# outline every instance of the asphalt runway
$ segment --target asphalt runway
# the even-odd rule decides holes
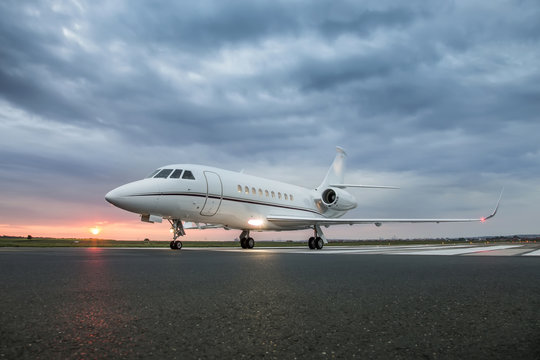
[[[509,247],[467,246],[360,247],[356,248],[327,247],[319,251],[303,249],[185,249],[178,251],[159,249],[72,248],[0,248],[0,359],[54,359],[153,358],[157,359],[234,358],[324,359],[328,358],[413,359],[540,359],[540,266],[539,247],[535,245]]]

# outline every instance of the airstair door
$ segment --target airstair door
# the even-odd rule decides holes
[[[216,214],[221,204],[223,195],[223,188],[221,180],[217,173],[208,171],[204,171],[204,175],[206,180],[207,186],[207,194],[205,203],[202,209],[200,214],[204,216],[212,216]]]

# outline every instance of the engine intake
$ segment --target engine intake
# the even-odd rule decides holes
[[[345,191],[337,188],[326,188],[322,193],[321,199],[323,203],[327,208],[339,211],[345,211],[353,209],[357,206],[356,200],[352,195]]]

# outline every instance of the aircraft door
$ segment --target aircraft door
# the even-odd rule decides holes
[[[212,216],[216,214],[221,204],[223,195],[223,189],[221,179],[217,173],[208,171],[204,171],[204,175],[206,180],[207,186],[207,194],[205,203],[202,210],[201,210],[200,214],[204,216]]]

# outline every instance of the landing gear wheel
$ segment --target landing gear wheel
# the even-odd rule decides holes
[[[171,249],[175,249],[174,245],[175,247],[174,241],[171,241],[170,243],[170,247]]]
[[[314,237],[310,237],[308,241],[309,250],[310,249],[315,249],[315,239]]]
[[[240,241],[241,247],[244,249],[246,249],[246,240],[245,238],[241,238]]]
[[[252,249],[254,246],[254,239],[250,237],[246,239],[245,244],[247,249]]]
[[[180,241],[174,241],[173,248],[177,250],[180,250],[182,247],[182,242]]]
[[[317,237],[314,241],[315,248],[319,250],[323,248],[324,244],[324,242],[322,238],[321,237]]]

